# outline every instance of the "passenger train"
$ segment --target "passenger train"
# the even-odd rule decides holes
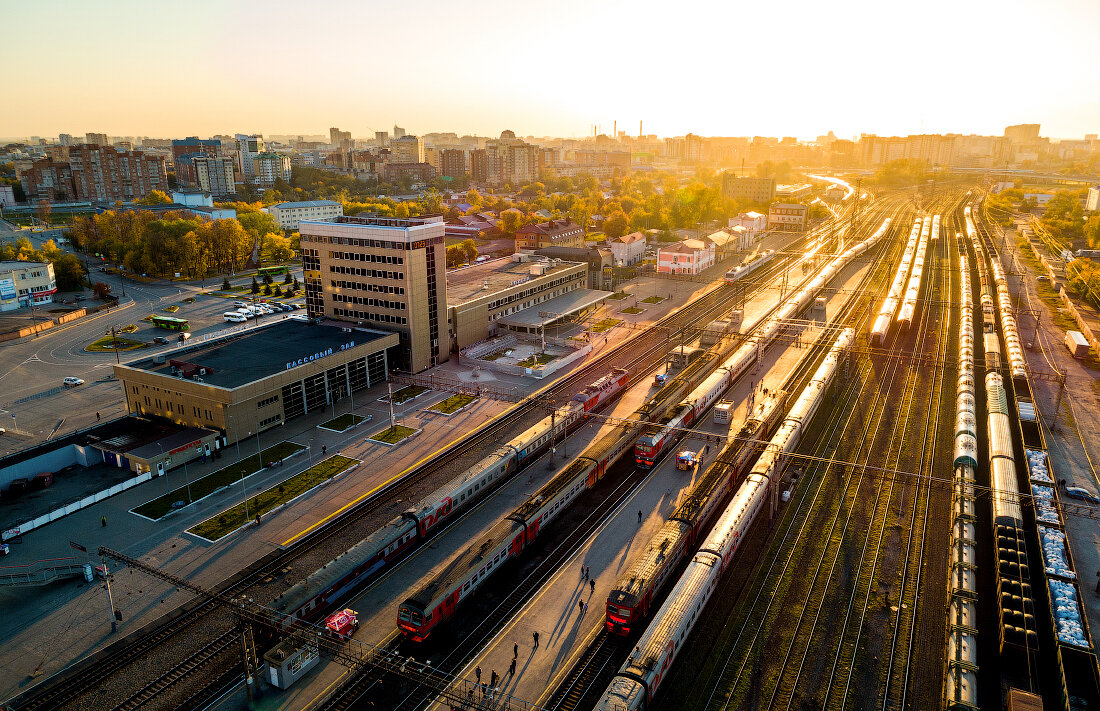
[[[934,215],[931,220],[925,218],[917,248],[913,261],[912,269],[903,300],[896,321],[902,332],[906,331],[911,324],[915,313],[917,300],[920,292],[923,275],[923,270],[929,239],[938,239],[940,231],[940,215]]]
[[[274,609],[285,614],[282,625],[289,627],[298,621],[315,622],[324,617],[329,608],[366,579],[419,545],[459,512],[471,507],[517,470],[548,447],[551,441],[581,423],[585,416],[619,395],[628,381],[628,371],[616,368],[573,396],[572,400],[512,440],[494,450],[418,504],[412,507],[286,591],[271,604]]]
[[[688,643],[688,637],[708,601],[718,587],[719,580],[758,513],[765,508],[770,494],[776,487],[789,454],[795,448],[806,425],[814,415],[835,375],[842,355],[848,350],[854,337],[854,330],[849,328],[842,332],[741,486],[687,566],[685,571],[641,637],[634,653],[622,666],[594,708],[598,711],[631,711],[648,707],[678,654]]]
[[[907,243],[893,281],[886,297],[872,326],[871,335],[871,346],[883,344],[901,299],[902,293],[907,281],[920,234],[923,218],[918,217],[914,221]]]
[[[764,250],[733,269],[726,272],[724,279],[726,283],[733,283],[753,272],[770,261],[775,255],[775,250]]]
[[[534,540],[543,528],[585,491],[600,481],[610,466],[632,447],[629,432],[611,432],[589,447],[511,514],[492,528],[487,535],[475,541],[445,569],[424,584],[398,607],[398,628],[406,638],[417,642],[426,640],[437,626],[455,615],[459,602],[468,597],[507,560],[518,557]],[[672,429],[688,427],[738,378],[748,369],[786,323],[810,303],[819,289],[850,261],[877,243],[889,228],[890,219],[886,219],[874,235],[852,246],[813,277],[801,290],[785,301],[782,307],[761,325],[758,338],[739,347],[731,358],[706,378],[662,420],[664,435],[656,452],[661,451],[683,432]],[[644,404],[640,411],[644,415],[648,410]]]
[[[635,462],[639,467],[651,468],[665,451],[674,445],[682,435],[717,398],[756,363],[778,335],[786,328],[788,323],[812,303],[817,294],[843,268],[852,260],[876,244],[886,233],[892,220],[888,217],[876,232],[868,239],[855,244],[830,262],[801,288],[786,300],[755,334],[753,338],[742,345],[728,361],[712,374],[692,396],[682,402],[657,423],[648,427],[635,446]]]

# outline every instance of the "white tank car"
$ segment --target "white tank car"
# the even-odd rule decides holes
[[[718,585],[718,581],[755,517],[767,502],[769,487],[776,484],[784,460],[797,443],[805,424],[816,410],[837,370],[840,358],[850,345],[854,336],[854,329],[844,329],[834,344],[757,462],[695,555],[640,639],[635,653],[624,663],[595,707],[596,711],[622,711],[642,709],[648,706],[676,657],[687,641],[695,622]]]
[[[882,345],[885,339],[898,307],[912,265],[913,257],[917,247],[923,218],[915,218],[909,237],[893,281],[871,329],[871,345]]]

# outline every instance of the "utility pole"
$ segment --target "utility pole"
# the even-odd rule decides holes
[[[251,625],[242,623],[242,631],[241,636],[242,648],[246,670],[246,688],[247,700],[250,707],[253,702],[253,688],[258,667],[256,658],[254,638]]]
[[[110,587],[110,575],[105,558],[103,558],[102,563],[104,575],[106,593],[108,598],[110,619],[111,623],[111,633],[117,632],[117,619],[119,615],[116,612],[113,603],[113,599]]]

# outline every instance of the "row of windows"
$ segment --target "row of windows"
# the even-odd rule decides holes
[[[355,275],[383,279],[388,279],[403,280],[405,276],[404,272],[395,272],[364,268],[354,270]],[[330,265],[330,273],[351,273],[352,270],[342,271],[338,271],[337,267]]]
[[[275,423],[281,420],[281,414],[276,414],[271,417],[265,419],[260,422],[258,426],[263,427]]]
[[[336,307],[334,310],[335,315],[350,318],[403,325],[407,325],[407,318],[393,316],[386,314],[377,314]]]
[[[386,240],[363,239],[344,237],[332,237],[309,234],[301,234],[301,241],[306,242],[363,247],[379,249],[392,249],[406,251],[423,248],[427,246],[441,245],[445,242],[443,237],[437,237],[418,239],[414,242],[394,242]]]
[[[261,408],[279,401],[279,395],[274,395],[257,402],[257,407]]]
[[[493,310],[512,302],[526,298],[531,295],[544,291],[569,282],[573,282],[569,290],[576,288],[585,277],[584,273],[576,273],[578,274],[558,278],[542,284],[537,288],[531,288],[494,301],[488,304],[488,309]]]
[[[406,303],[366,297],[361,297],[338,294],[333,294],[332,298],[334,302],[352,303],[362,305],[400,310],[404,311],[406,308]]]
[[[403,257],[372,254],[368,253],[352,252],[337,252],[329,251],[329,257],[333,259],[338,259],[354,261],[361,261],[381,263],[402,265],[404,261]]]
[[[405,291],[404,287],[400,287],[374,284],[360,284],[358,288],[377,292],[404,295]],[[330,266],[330,272],[355,276],[372,276],[366,272],[372,272],[373,270],[351,267]]]

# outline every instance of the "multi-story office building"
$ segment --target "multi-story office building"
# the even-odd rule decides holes
[[[77,200],[108,202],[141,200],[154,190],[168,192],[166,162],[164,158],[139,151],[119,151],[110,146],[86,145],[70,147],[70,166]]]
[[[253,157],[253,172],[252,177],[258,184],[272,184],[277,178],[290,182],[292,168],[289,156],[271,152],[265,152]]]
[[[221,197],[233,195],[236,191],[234,175],[234,160],[229,157],[199,155],[193,157],[190,162],[193,168],[196,182],[202,191]]]
[[[389,135],[387,131],[375,131],[375,142],[378,147],[383,147],[387,145],[389,139]]]
[[[264,209],[276,219],[281,227],[286,230],[297,230],[300,220],[325,220],[343,215],[343,203],[327,200],[311,201],[287,202],[272,205]]]
[[[391,151],[390,160],[396,163],[420,163],[424,162],[424,156],[423,143],[417,136],[409,135],[404,135],[391,141],[389,147]]]
[[[200,139],[196,137],[189,137],[184,139],[172,139],[171,155],[177,181],[182,185],[192,186],[197,184],[197,177],[193,160],[199,156],[207,156],[216,157],[220,155],[221,147],[220,139]]]
[[[18,172],[21,184],[28,203],[36,203],[41,200],[46,200],[52,202],[67,202],[76,200],[76,191],[73,182],[72,171],[67,161],[58,161],[49,158],[34,161],[29,168]]]
[[[403,368],[417,373],[448,359],[445,223],[441,214],[409,218],[396,218],[371,215],[338,216],[328,221],[299,221],[307,309],[310,316],[323,316],[394,331],[400,334]]]
[[[0,311],[14,310],[25,306],[52,303],[53,297],[57,290],[53,265],[48,263],[17,261],[0,261]]]
[[[111,143],[107,134],[103,133],[87,133],[85,137],[85,143],[92,145],[96,145],[105,147],[109,147]]]
[[[254,177],[254,158],[264,152],[264,143],[262,135],[253,135],[235,134],[236,148],[237,169],[246,180]]]
[[[467,164],[465,151],[458,149],[440,149],[439,166],[440,175],[448,177],[463,177],[467,172]]]
[[[740,177],[731,172],[723,173],[722,193],[724,197],[734,199],[744,199],[764,203],[772,201],[775,197],[776,187],[776,182],[775,178]]]
[[[768,227],[775,230],[797,232],[804,231],[807,225],[808,211],[808,206],[800,204],[786,203],[775,203],[769,207],[768,222]]]

